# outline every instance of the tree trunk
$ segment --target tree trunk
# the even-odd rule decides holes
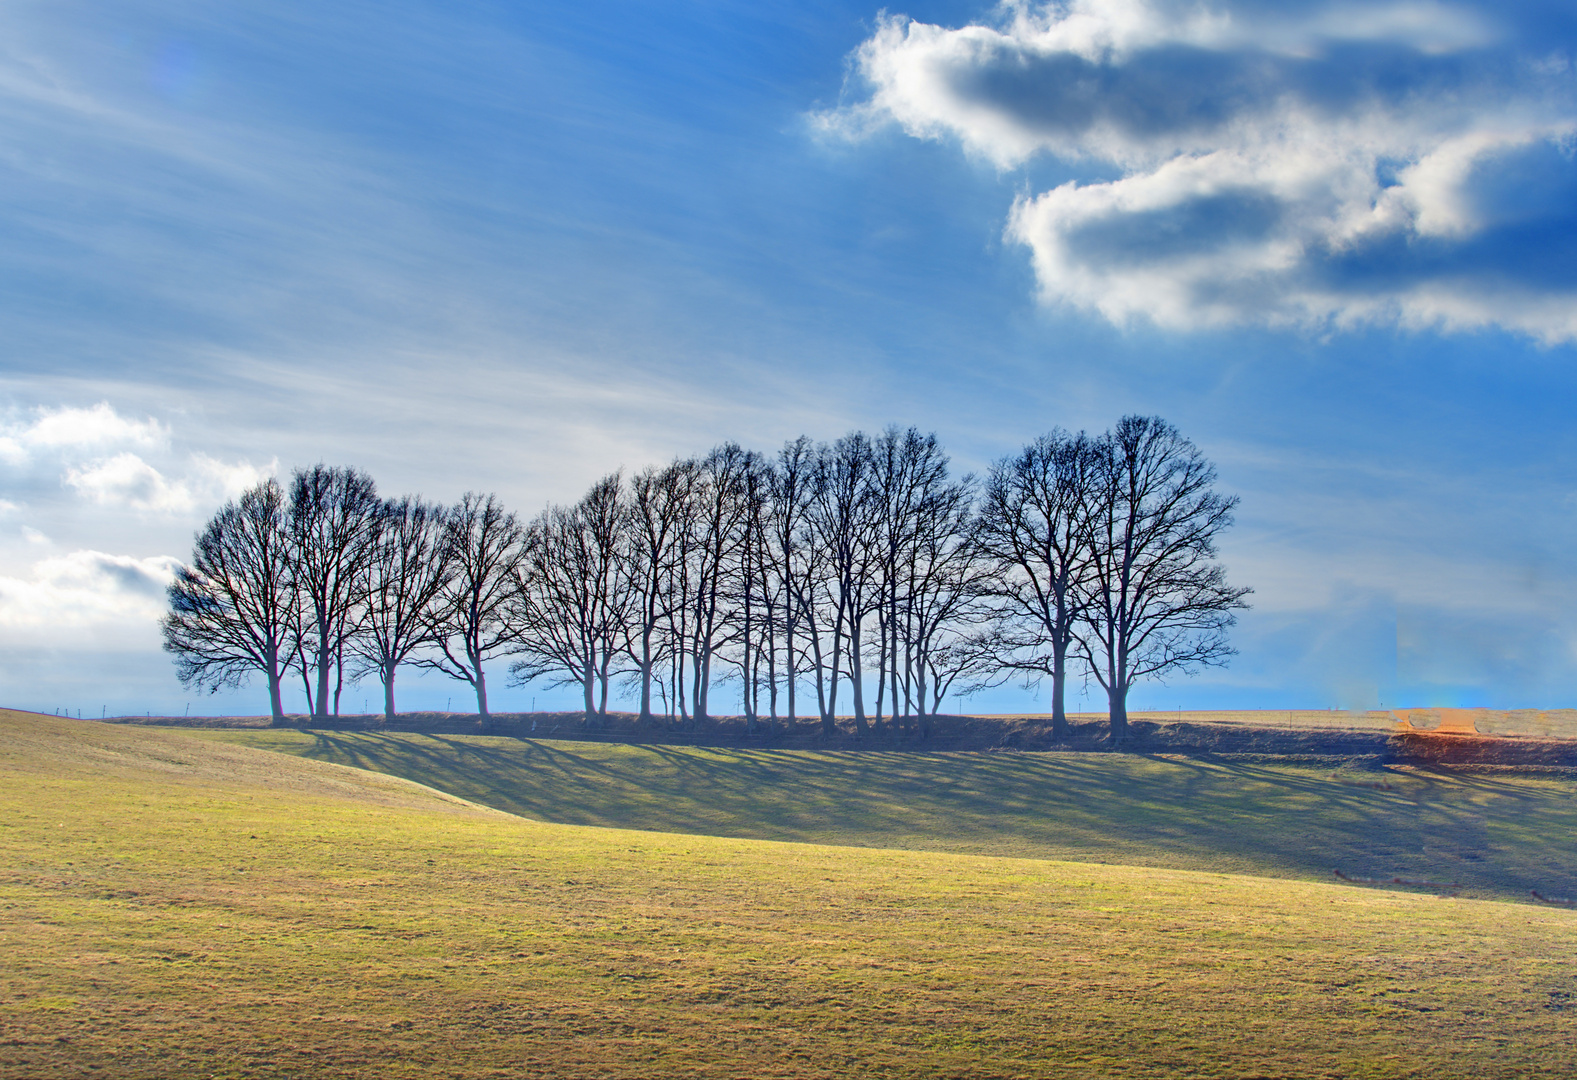
[[[394,688],[396,665],[391,662],[386,665],[383,673],[384,695],[385,723],[392,722],[395,718],[396,714]]]
[[[1053,740],[1064,741],[1070,737],[1071,731],[1065,711],[1066,665],[1067,639],[1059,633],[1053,638],[1052,726]]]
[[[767,626],[767,668],[770,724],[769,731],[775,731],[778,718],[778,703],[777,656],[774,623],[769,612]]]
[[[702,672],[703,666],[702,647],[697,633],[695,650],[691,656],[692,680],[690,696],[692,717],[698,724],[707,719],[707,703],[706,687]]]
[[[271,662],[267,672],[271,713],[271,725],[277,727],[284,725],[284,716],[282,707],[281,678],[278,668],[277,659]]]
[[[880,733],[883,727],[884,702],[887,680],[888,654],[887,650],[888,640],[887,628],[884,619],[878,619],[878,629],[881,641],[878,657],[878,685],[876,699],[874,723],[875,730]]]
[[[786,717],[790,730],[794,728],[796,717],[796,664],[794,646],[793,623],[788,621],[785,625],[785,639],[786,643],[785,660],[786,688]]]
[[[651,623],[647,620],[642,632],[641,689],[639,723],[648,724],[652,721],[651,699],[652,690]]]
[[[864,708],[862,678],[862,661],[860,655],[860,638],[858,621],[851,619],[849,642],[849,655],[851,662],[850,676],[857,734],[862,737],[867,734],[867,720]]]
[[[1115,684],[1108,692],[1109,703],[1110,745],[1113,749],[1121,749],[1128,735],[1128,720],[1126,704],[1127,687],[1120,684]]]
[[[819,634],[813,629],[810,633],[815,670],[818,710],[825,734],[835,734],[835,723],[827,698],[825,660],[821,648]]]
[[[474,683],[477,695],[479,714],[484,721],[489,718],[485,678],[481,663],[478,659],[474,664],[475,679]]]
[[[330,652],[327,642],[328,636],[326,627],[320,627],[321,641],[317,657],[317,692],[312,704],[312,712],[315,720],[326,720],[328,715]]]
[[[304,654],[301,654],[301,670],[307,706],[306,710],[308,717],[314,721],[317,717],[316,702],[314,698],[311,680],[307,671]]]
[[[842,625],[843,617],[840,609],[835,621],[831,653],[832,662],[823,720],[825,729],[828,734],[834,734],[836,730],[836,706],[843,644]]]
[[[710,720],[709,705],[711,651],[709,645],[698,672],[699,686],[695,708],[695,715],[698,723]]]

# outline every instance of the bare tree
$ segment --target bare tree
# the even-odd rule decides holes
[[[969,545],[973,478],[949,479],[949,462],[935,435],[891,427],[872,442],[872,495],[877,514],[875,609],[877,637],[873,651],[878,670],[876,722],[881,725],[883,694],[890,687],[894,719],[916,714],[923,718],[928,709],[924,684],[931,680],[929,657],[972,621],[975,578]]]
[[[654,680],[661,689],[657,666],[672,655],[674,641],[662,632],[677,600],[675,587],[684,558],[683,537],[692,530],[693,492],[698,466],[693,460],[677,461],[663,469],[648,469],[634,476],[630,486],[629,511],[626,519],[628,568],[633,592],[628,647],[638,680],[640,721],[651,722]]]
[[[336,675],[333,703],[336,716],[344,678],[345,650],[361,612],[366,564],[371,555],[374,529],[381,505],[372,477],[355,469],[320,464],[293,474],[286,520],[292,551],[293,585],[298,594],[303,631],[296,642],[304,679],[309,665],[315,677],[315,694],[308,692],[314,719],[323,720],[329,715],[330,673]]]
[[[806,436],[789,441],[779,452],[771,478],[772,484],[765,532],[775,578],[781,583],[784,672],[787,718],[792,726],[797,716],[797,690],[802,652],[807,642],[816,638],[815,607],[816,582],[820,571],[819,548],[807,527],[807,514],[815,480],[815,449]],[[826,714],[824,703],[819,712]]]
[[[531,525],[527,559],[522,563],[521,585],[515,596],[512,619],[518,630],[511,651],[523,657],[511,664],[511,673],[520,684],[548,676],[554,685],[578,684],[581,688],[587,722],[606,715],[613,661],[627,650],[627,619],[631,607],[626,542],[626,507],[622,497],[622,478],[617,472],[599,481],[575,507],[550,507]]]
[[[350,647],[368,669],[376,672],[384,688],[385,720],[393,720],[396,714],[394,688],[397,667],[408,661],[419,648],[431,644],[437,607],[453,575],[444,509],[411,496],[385,502],[378,513],[373,548],[364,573],[365,617]]]
[[[756,732],[760,717],[759,697],[764,675],[770,683],[773,679],[776,624],[781,597],[773,571],[775,562],[767,543],[768,504],[773,486],[771,462],[753,452],[740,472],[736,493],[741,513],[739,535],[729,572],[723,576],[732,631],[731,647],[719,653],[720,657],[737,665],[741,687],[741,704],[748,732]]]
[[[258,672],[267,680],[272,723],[282,725],[281,679],[291,651],[296,599],[290,573],[291,548],[285,525],[286,499],[278,483],[269,478],[222,508],[197,536],[191,563],[180,568],[168,591],[171,610],[160,621],[165,650],[174,655],[181,684],[211,691],[241,685]]]
[[[881,600],[876,584],[879,575],[881,507],[873,491],[874,462],[870,438],[857,431],[818,449],[815,481],[807,524],[826,559],[824,595],[829,608],[832,636],[830,683],[823,710],[823,724],[830,734],[834,729],[841,661],[847,658],[857,731],[863,735],[867,728],[863,691],[863,622]]]
[[[1018,455],[1002,459],[991,468],[984,489],[976,536],[977,552],[989,571],[983,582],[992,603],[993,672],[985,684],[1017,672],[1030,686],[1048,675],[1052,681],[1052,727],[1054,738],[1067,738],[1069,731],[1065,706],[1069,653],[1087,596],[1081,587],[1091,570],[1090,541],[1091,515],[1100,512],[1097,444],[1083,433],[1074,436],[1058,428],[1029,443]]]
[[[945,459],[932,436],[911,443],[918,465],[909,469],[919,492],[911,501],[913,521],[897,567],[894,656],[895,674],[902,672],[905,701],[917,715],[924,735],[930,732],[929,715],[939,710],[943,698],[959,678],[978,678],[988,661],[977,626],[983,615],[979,603],[985,571],[974,542],[973,478],[968,475],[955,482],[947,479]]]
[[[1238,500],[1215,492],[1216,470],[1187,438],[1159,417],[1126,416],[1095,445],[1095,481],[1086,513],[1089,521],[1089,572],[1081,584],[1085,597],[1075,641],[1084,662],[1108,696],[1112,744],[1119,747],[1127,735],[1127,694],[1136,681],[1223,663],[1232,653],[1225,635],[1251,589],[1230,587],[1216,558],[1215,537],[1230,524]]]
[[[916,524],[915,511],[922,481],[914,474],[918,459],[913,449],[921,438],[915,428],[901,434],[896,427],[889,427],[872,444],[872,498],[879,517],[875,566],[877,572],[875,610],[877,629],[874,654],[878,677],[875,706],[875,727],[881,730],[889,670],[892,674],[893,717],[897,718],[903,712],[899,700],[899,617],[902,567],[912,549]]]
[[[926,680],[921,689],[921,695],[929,692],[931,699],[927,713],[920,717],[923,732],[929,736],[931,716],[939,714],[944,699],[959,679],[974,680],[976,685],[994,670],[995,661],[990,644],[989,635],[979,632],[966,632],[950,627],[954,632],[939,636],[939,640],[926,649],[920,661]]]
[[[527,532],[512,512],[507,511],[495,496],[468,492],[447,515],[446,546],[452,560],[452,574],[438,601],[432,627],[433,651],[421,656],[417,662],[471,685],[476,693],[479,715],[485,719],[489,716],[484,661],[514,648],[518,630],[508,617],[518,586],[518,572],[526,551]]]
[[[729,643],[736,631],[729,602],[736,593],[739,558],[746,539],[750,510],[746,496],[748,475],[759,466],[759,456],[730,442],[715,449],[700,462],[694,494],[694,510],[689,548],[691,570],[686,595],[686,629],[685,646],[691,667],[691,701],[696,721],[708,719],[713,663],[719,650]]]

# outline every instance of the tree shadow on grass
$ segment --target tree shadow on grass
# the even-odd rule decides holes
[[[1577,871],[1561,853],[1561,841],[1577,824],[1569,780],[1528,784],[1513,777],[1424,767],[1335,776],[1330,769],[1204,758],[1050,753],[911,753],[880,751],[795,751],[554,742],[496,737],[319,732],[306,755],[403,777],[521,816],[562,823],[765,839],[1106,862],[1320,879],[1340,870],[1354,877],[1402,877],[1462,884],[1471,893],[1526,896],[1530,888],[1567,895],[1577,890]]]

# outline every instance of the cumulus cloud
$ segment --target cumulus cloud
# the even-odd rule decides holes
[[[143,512],[174,514],[190,513],[203,505],[230,498],[272,474],[274,467],[256,468],[248,462],[226,463],[202,454],[192,455],[185,477],[172,480],[135,454],[124,452],[81,467],[67,468],[63,483],[100,505],[119,505]]]
[[[1008,215],[1007,237],[1028,247],[1044,298],[1098,312],[1116,323],[1139,317],[1177,328],[1239,323],[1335,325],[1374,321],[1451,328],[1497,324],[1552,341],[1577,338],[1577,95],[1567,40],[1531,39],[1504,10],[1426,2],[1258,6],[1241,1],[1213,6],[1157,0],[1074,0],[1054,5],[1007,4],[993,22],[952,29],[886,16],[853,58],[869,97],[818,118],[827,129],[854,136],[893,123],[915,137],[952,140],[1005,170],[1042,156],[1077,166],[1092,178],[1020,195]]]
[[[40,407],[24,419],[0,424],[0,462],[26,473],[56,473],[64,486],[98,506],[127,508],[145,514],[181,515],[200,511],[235,495],[274,472],[277,462],[258,468],[245,460],[227,462],[199,452],[180,456],[171,446],[171,431],[156,419],[137,419],[121,415],[106,401],[87,407]],[[17,504],[0,499],[0,515],[18,510]]]
[[[193,499],[183,484],[173,483],[135,454],[122,453],[87,466],[67,469],[64,483],[99,504],[123,504],[142,511],[183,512],[192,509]]]
[[[91,550],[82,550],[36,562],[26,577],[0,576],[0,629],[45,633],[126,623],[146,624],[162,615],[165,607],[164,592],[179,565],[177,559],[166,557],[137,558]]]
[[[169,438],[168,428],[153,419],[138,420],[121,416],[105,401],[89,407],[45,407],[34,410],[31,419],[0,425],[0,459],[14,465],[25,464],[39,454],[48,452],[101,451],[118,445],[150,449],[167,445]]]

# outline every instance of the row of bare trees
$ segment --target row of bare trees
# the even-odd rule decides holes
[[[1237,502],[1214,491],[1215,471],[1189,440],[1157,417],[1127,417],[1100,437],[1053,431],[993,466],[986,478],[955,477],[935,436],[895,428],[818,445],[801,436],[770,457],[728,443],[701,457],[601,479],[581,500],[522,523],[491,496],[468,495],[454,508],[413,499],[380,500],[365,473],[321,466],[295,473],[288,491],[269,480],[221,510],[198,537],[194,557],[172,586],[163,634],[184,682],[218,689],[264,673],[277,721],[282,681],[300,676],[314,716],[336,713],[344,682],[376,673],[393,717],[395,672],[404,664],[436,669],[470,684],[487,715],[485,661],[507,654],[515,681],[578,687],[589,720],[604,716],[616,691],[638,702],[640,718],[708,719],[716,686],[734,684],[748,727],[815,714],[830,733],[840,712],[851,713],[859,733],[892,724],[924,731],[947,693],[1017,680],[1051,682],[1055,733],[1067,733],[1065,698],[1069,677],[1093,680],[1107,693],[1114,740],[1125,733],[1127,692],[1136,681],[1222,662],[1230,653],[1225,635],[1248,590],[1228,585],[1213,546]]]
[[[282,686],[293,674],[301,679],[310,714],[320,719],[337,714],[344,685],[375,673],[385,688],[385,714],[393,717],[395,674],[406,664],[436,669],[474,686],[483,713],[487,712],[483,662],[512,640],[500,617],[515,594],[514,571],[526,532],[494,497],[468,494],[455,507],[441,507],[416,498],[380,499],[371,478],[358,470],[320,465],[294,473],[288,490],[270,478],[221,509],[197,536],[192,561],[180,569],[169,589],[170,610],[162,622],[165,649],[174,654],[181,682],[211,690],[240,685],[259,673],[266,678],[274,721],[282,720]]]

